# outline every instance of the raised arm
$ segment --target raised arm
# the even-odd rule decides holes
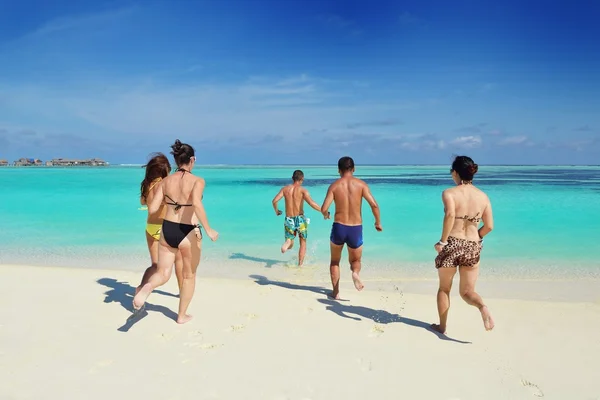
[[[333,184],[329,186],[326,196],[320,210],[326,220],[330,218],[330,214],[328,210],[332,203],[334,199],[333,190],[332,191]]]
[[[380,214],[380,209],[375,199],[370,190],[369,186],[365,183],[363,190],[363,197],[367,202],[370,206],[375,219],[375,227],[378,232],[383,230],[381,225]]]
[[[492,231],[494,227],[494,223],[491,203],[488,198],[488,203],[483,212],[482,215],[483,226],[479,230],[478,232],[481,239]]]
[[[275,212],[278,216],[282,214],[283,213],[279,210],[277,205],[279,200],[283,197],[283,187],[274,198],[272,201],[272,204]]]
[[[205,187],[205,182],[203,179],[199,178],[194,185],[192,191],[192,204],[194,208],[194,211],[200,223],[212,241],[217,240],[218,236],[218,232],[214,231],[210,226],[208,220],[202,201],[203,195],[203,191]]]
[[[443,221],[442,234],[440,240],[436,243],[435,247],[438,252],[447,244],[447,241],[452,228],[455,221],[455,205],[454,198],[445,190],[442,194],[442,199],[444,207],[444,217]]]
[[[304,189],[303,193],[303,197],[306,202],[314,209],[319,212],[321,211],[321,209],[317,203],[312,199],[308,191],[309,190]]]
[[[159,211],[164,199],[164,191],[163,180],[153,187],[152,193],[148,193],[147,206],[148,204],[148,214],[153,215]]]

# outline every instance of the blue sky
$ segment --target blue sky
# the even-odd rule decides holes
[[[0,1],[0,158],[102,157],[114,163],[143,163],[150,152],[167,150],[176,137],[195,146],[200,163],[335,163],[340,155],[352,155],[357,163],[446,164],[454,154],[470,154],[479,164],[599,164],[600,141],[600,2],[596,1],[392,1],[228,0],[214,1]]]

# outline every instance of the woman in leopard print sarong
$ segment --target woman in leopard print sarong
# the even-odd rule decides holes
[[[480,257],[483,239],[493,228],[493,219],[491,203],[487,195],[473,185],[473,178],[479,168],[470,157],[464,156],[457,156],[454,161],[450,170],[456,186],[443,191],[442,196],[445,213],[441,238],[434,246],[438,253],[435,262],[439,277],[439,287],[437,295],[437,305],[440,322],[431,327],[442,334],[446,332],[448,312],[450,305],[450,292],[454,276],[458,267],[460,278],[459,289],[461,297],[469,304],[478,308],[481,314],[485,329],[490,331],[494,326],[494,322],[488,309],[481,298],[475,291],[475,285],[478,277]],[[484,224],[479,227],[481,220]]]

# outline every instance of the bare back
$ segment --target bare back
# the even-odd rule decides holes
[[[198,219],[194,211],[192,194],[195,184],[203,182],[203,179],[189,173],[176,172],[176,173],[165,178],[162,183],[162,190],[164,197],[164,203],[166,203],[166,212],[163,219],[173,222],[187,224],[196,224]],[[168,203],[176,203],[181,206],[180,208]]]
[[[306,190],[302,187],[298,185],[290,184],[292,185],[285,186],[282,190],[283,195],[285,202],[285,212],[287,217],[293,217],[304,214],[303,206],[305,198],[305,194]]]
[[[453,226],[450,233],[453,237],[470,240],[479,240],[478,230],[481,221],[487,224],[487,220],[491,220],[491,206],[489,198],[484,192],[472,185],[461,185],[445,190],[443,194],[443,199],[445,206],[455,217]]]
[[[346,225],[362,225],[362,200],[365,195],[365,190],[369,190],[365,182],[352,176],[347,176],[339,179],[332,184],[330,190],[332,192],[335,205],[335,212],[334,221]]]

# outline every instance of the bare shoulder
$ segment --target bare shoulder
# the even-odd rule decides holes
[[[478,192],[482,199],[485,203],[490,203],[490,200],[487,194],[482,190],[478,188],[477,187]]]
[[[204,179],[205,178],[195,176],[194,185],[196,186],[203,187],[207,184],[206,183]]]
[[[455,187],[450,187],[452,188],[448,188],[442,191],[442,197],[445,198],[449,197],[453,197],[454,194],[457,188]]]

